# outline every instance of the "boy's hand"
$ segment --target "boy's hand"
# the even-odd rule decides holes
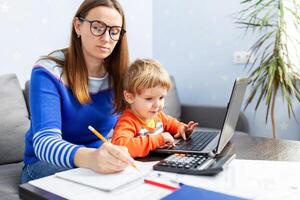
[[[194,129],[194,128],[199,124],[193,121],[189,121],[191,122],[188,122],[188,124],[183,126],[175,136],[174,134],[174,138],[178,138],[181,137],[185,140],[191,135]]]
[[[172,135],[168,132],[164,132],[160,134],[164,137],[163,138],[165,143],[161,148],[167,147],[173,145],[174,145],[174,139]]]

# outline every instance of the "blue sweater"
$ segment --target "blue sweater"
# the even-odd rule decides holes
[[[95,135],[88,130],[89,125],[94,127],[105,136],[106,136],[116,123],[117,116],[113,114],[113,92],[108,83],[108,74],[103,78],[89,78],[89,85],[92,102],[87,105],[81,105],[74,96],[72,92],[64,81],[62,74],[62,68],[53,61],[47,60],[43,60],[37,62],[32,71],[30,85],[30,101],[31,125],[25,137],[25,143],[24,164],[31,164],[39,160],[42,160],[57,166],[72,168],[74,167],[74,155],[80,146],[98,148],[102,143]],[[62,54],[58,55],[61,59]]]

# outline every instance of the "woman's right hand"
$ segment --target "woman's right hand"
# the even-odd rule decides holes
[[[114,145],[108,142],[103,144],[100,148],[96,149],[90,148],[85,148],[83,147],[78,149],[78,151],[76,152],[74,161],[76,166],[81,167],[92,169],[94,171],[98,173],[111,173],[118,172],[123,170],[132,163],[135,161],[130,157],[130,155],[126,147]]]

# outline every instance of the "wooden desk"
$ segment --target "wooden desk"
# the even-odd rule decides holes
[[[283,140],[277,139],[273,139],[258,137],[252,137],[248,135],[236,133],[224,149],[224,153],[227,154],[236,153],[238,159],[259,160],[266,160],[289,161],[300,161],[300,142],[296,141]],[[54,194],[38,188],[28,183],[19,186],[19,194],[20,198],[25,200],[30,199],[60,199],[58,200],[65,199]]]

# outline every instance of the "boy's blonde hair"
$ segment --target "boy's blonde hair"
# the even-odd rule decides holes
[[[170,89],[172,85],[169,74],[168,73],[162,66],[158,61],[150,59],[138,59],[133,62],[129,68],[129,69],[125,75],[123,83],[123,89],[135,95],[137,94],[141,94],[144,89],[147,89],[159,86],[166,88],[168,90]]]

